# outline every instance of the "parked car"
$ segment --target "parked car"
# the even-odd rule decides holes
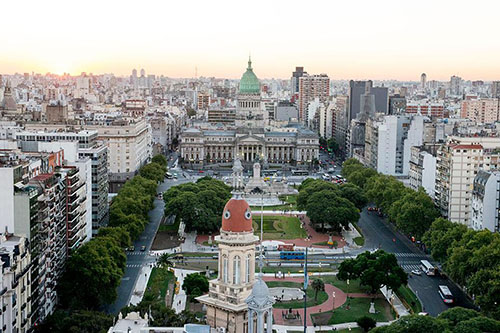
[[[144,246],[141,246],[141,251],[145,251],[146,250],[146,246],[142,245]]]

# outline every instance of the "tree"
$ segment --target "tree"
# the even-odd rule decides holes
[[[63,307],[73,309],[99,309],[102,305],[111,303],[115,300],[117,295],[116,290],[121,280],[124,269],[126,258],[124,253],[116,241],[108,237],[99,237],[84,244],[74,252],[67,262],[66,269],[61,278],[59,284],[59,290],[60,302]]]
[[[164,167],[167,167],[167,160],[165,156],[161,154],[154,155],[151,161],[152,163],[156,163]]]
[[[347,259],[340,264],[337,276],[339,280],[356,279],[360,279],[360,284],[370,287],[371,293],[376,293],[381,287],[386,286],[392,290],[396,290],[402,285],[406,285],[408,277],[404,270],[398,265],[397,260],[394,254],[388,253],[382,250],[371,253],[367,251],[360,254],[354,259]]]
[[[145,178],[151,180],[158,182],[162,181],[164,179],[166,171],[166,167],[161,165],[157,163],[149,163],[142,167],[139,171],[140,175]]]
[[[349,175],[353,172],[359,170],[360,170],[364,167],[360,161],[354,158],[350,158],[343,162],[342,167],[342,175],[346,178],[348,179]]]
[[[297,197],[297,208],[303,210],[307,210],[307,205],[311,198],[311,195],[314,193],[326,190],[335,194],[339,194],[339,187],[335,184],[319,179],[309,181],[305,180],[299,189],[299,194]]]
[[[360,210],[367,204],[368,200],[362,189],[358,186],[354,184],[350,183],[347,183],[340,185],[339,190],[340,188],[340,193],[341,197],[342,197],[349,200],[350,201]]]
[[[364,187],[364,186],[369,179],[373,177],[378,176],[378,174],[375,170],[370,168],[362,167],[352,171],[347,178],[348,182],[356,185],[360,187]]]
[[[494,319],[482,316],[478,316],[468,320],[459,322],[453,330],[454,333],[472,333],[493,332],[500,332],[500,321]]]
[[[329,138],[327,142],[328,146],[328,149],[336,153],[337,153],[339,149],[339,145],[338,144],[334,138]]]
[[[129,246],[131,241],[129,232],[123,227],[100,227],[98,233],[98,237],[111,237],[115,239],[120,245],[121,247],[125,247]]]
[[[316,303],[317,299],[317,296],[320,291],[324,291],[325,289],[325,285],[322,279],[314,279],[311,284],[312,287],[315,292],[314,300]]]
[[[325,230],[325,224],[330,225],[333,230],[340,232],[343,228],[348,227],[349,223],[354,223],[358,221],[359,217],[359,212],[352,202],[337,195],[335,192],[325,190],[323,191],[317,192],[311,195],[306,205],[307,215],[316,227],[321,226],[321,230]]]
[[[113,316],[97,311],[88,311],[84,310],[72,311],[56,310],[53,314],[49,315],[44,321],[38,325],[34,326],[35,332],[44,333],[42,332],[63,333],[106,333],[113,324]]]
[[[437,318],[448,322],[448,325],[452,327],[456,326],[459,322],[466,321],[480,315],[477,311],[471,309],[467,309],[462,307],[454,307],[443,312],[439,314]]]
[[[417,192],[409,189],[402,192],[404,195],[398,200],[393,203],[389,210],[389,216],[396,224],[399,229],[408,235],[415,236],[419,240],[430,227],[432,223],[439,215],[439,214],[432,200],[421,187]]]
[[[160,267],[168,268],[173,266],[173,262],[172,260],[174,255],[173,254],[165,253],[159,257],[157,262]]]
[[[395,322],[387,326],[378,327],[371,330],[371,332],[376,333],[420,333],[424,332],[433,333],[446,332],[446,323],[430,316],[410,315],[402,317]]]
[[[360,328],[361,327],[364,331],[365,332],[367,332],[376,327],[376,321],[372,318],[367,316],[363,316],[359,318],[358,319],[356,322]]]
[[[468,228],[464,224],[455,223],[443,218],[437,218],[431,225],[428,231],[423,235],[423,240],[427,247],[430,248],[432,257],[438,261],[444,262],[447,258],[447,252],[449,248],[453,247],[455,243],[461,240],[463,235],[467,232]]]
[[[186,291],[186,293],[190,298],[194,298],[202,295],[207,292],[208,292],[209,288],[209,284],[208,279],[204,274],[198,273],[194,273],[186,276],[183,283],[182,289]]]

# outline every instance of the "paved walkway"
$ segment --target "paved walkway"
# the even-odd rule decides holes
[[[130,298],[129,305],[137,305],[142,299],[144,295],[145,290],[147,286],[152,269],[152,263],[151,265],[147,265],[142,267],[139,273],[138,277],[134,286],[134,289]]]
[[[323,326],[307,326],[307,332],[324,331],[333,331],[334,329],[338,330],[347,329],[358,327],[357,323],[353,322],[349,323],[345,323],[333,325]],[[277,333],[286,333],[289,331],[303,331],[303,326],[295,326],[281,325],[277,324],[273,325],[273,329],[275,329]],[[393,321],[391,322],[377,322],[376,325],[377,327],[390,325]]]
[[[347,294],[338,288],[330,284],[325,284],[325,291],[328,295],[328,299],[322,304],[307,308],[307,325],[313,325],[310,315],[316,313],[327,311],[337,308],[344,304],[347,299]],[[273,311],[274,323],[278,325],[285,325],[286,323],[282,316],[282,314],[289,310],[285,309],[278,309],[274,308]],[[295,277],[283,279],[276,279],[272,277],[264,276],[264,281],[288,281],[292,282],[303,283],[303,278]],[[294,314],[298,312],[303,321],[304,313],[304,308],[298,309],[293,309]],[[335,292],[335,297],[332,296]]]
[[[174,269],[174,274],[176,278],[179,283],[179,293],[174,295],[172,307],[177,314],[182,312],[186,308],[187,298],[185,291],[182,288],[184,278],[189,274],[196,273],[199,271],[192,270],[178,269]]]

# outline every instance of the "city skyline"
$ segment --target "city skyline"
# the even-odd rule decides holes
[[[137,9],[132,1],[98,3],[94,1],[78,6],[52,0],[50,7],[45,3],[33,2],[29,4],[7,3],[2,5],[6,13],[23,13],[22,20],[16,15],[6,15],[0,24],[2,31],[0,42],[3,46],[0,72],[6,74],[29,72],[79,75],[83,72],[99,74],[112,73],[121,76],[130,75],[132,68],[170,77],[194,77],[196,67],[198,76],[228,78],[239,78],[251,52],[257,77],[288,79],[295,66],[304,66],[309,73],[327,73],[333,80],[346,79],[361,79],[417,81],[423,71],[427,74],[429,80],[448,80],[450,76],[457,75],[469,80],[494,80],[500,78],[500,65],[496,60],[500,55],[500,45],[491,41],[495,39],[495,14],[500,8],[500,4],[492,1],[478,1],[473,8],[448,1],[435,2],[423,1],[419,6],[393,1],[355,3],[329,3],[303,5],[293,1],[268,3],[256,1],[249,4],[224,1],[219,3],[196,2],[188,4],[147,2],[146,6]],[[474,28],[480,25],[480,33]]]

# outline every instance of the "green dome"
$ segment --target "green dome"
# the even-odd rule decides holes
[[[246,71],[242,76],[239,87],[239,93],[244,94],[260,94],[260,83],[251,66],[251,61],[249,57],[248,66],[248,67]]]

